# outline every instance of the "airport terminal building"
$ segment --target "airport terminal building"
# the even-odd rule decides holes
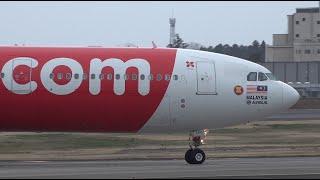
[[[293,15],[288,15],[288,34],[273,34],[273,43],[271,46],[267,45],[266,48],[266,62],[287,62],[316,61],[320,61],[320,17],[319,8],[298,8]]]
[[[273,45],[266,45],[265,54],[265,62],[261,64],[273,72],[278,79],[289,84],[298,90],[302,97],[316,97],[320,98],[320,18],[319,7],[314,8],[297,8],[295,13],[292,15],[288,15],[288,34],[273,34]]]

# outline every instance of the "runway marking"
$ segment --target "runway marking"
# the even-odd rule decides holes
[[[21,161],[24,163],[45,163],[50,161]]]

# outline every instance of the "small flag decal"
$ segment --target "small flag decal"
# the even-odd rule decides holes
[[[247,93],[259,93],[264,94],[268,92],[268,88],[267,86],[257,85],[247,85]]]

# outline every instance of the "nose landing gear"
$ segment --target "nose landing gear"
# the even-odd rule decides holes
[[[192,164],[201,164],[205,161],[206,157],[205,153],[200,149],[198,147],[203,144],[204,144],[204,141],[209,131],[208,129],[203,129],[205,130],[194,131],[190,132],[189,139],[190,142],[189,143],[190,148],[185,154],[185,159],[187,163]]]

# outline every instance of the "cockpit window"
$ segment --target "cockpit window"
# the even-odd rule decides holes
[[[260,81],[264,81],[268,80],[268,78],[264,73],[260,72],[258,74],[258,80]]]
[[[247,81],[257,81],[257,72],[250,72],[247,77]]]
[[[266,73],[266,74],[270,80],[277,80],[275,76],[271,73]]]

